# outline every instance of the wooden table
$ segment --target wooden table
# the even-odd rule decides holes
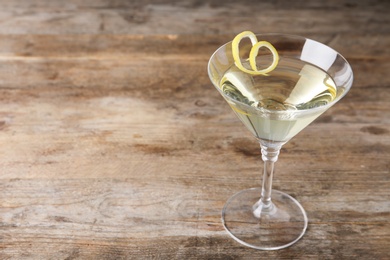
[[[143,1],[91,1],[0,0],[0,25],[0,259],[320,259],[390,259],[390,197],[389,193],[390,141],[390,22],[388,1],[224,1]],[[309,217],[309,227],[304,237],[292,247],[277,251],[259,251],[242,246],[229,237],[221,225],[220,212],[228,197],[243,189],[260,185],[262,163],[258,144],[238,120],[211,84],[206,71],[208,59],[215,49],[243,30],[300,34],[328,44],[345,55],[352,65],[355,75],[354,87],[345,98],[284,146],[276,170],[274,188],[285,191],[301,202]]]

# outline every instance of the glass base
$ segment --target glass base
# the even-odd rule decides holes
[[[261,192],[261,188],[253,188],[241,191],[230,198],[225,205],[222,212],[222,221],[224,226],[227,231],[235,240],[244,245],[252,248],[264,250],[275,250],[285,248],[295,243],[302,237],[306,230],[308,224],[308,220],[305,211],[298,201],[286,194],[276,190],[272,190],[271,198],[273,203],[269,207],[259,202]]]

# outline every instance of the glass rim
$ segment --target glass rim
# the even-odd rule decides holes
[[[277,33],[261,33],[256,35],[255,33],[256,37],[263,36],[272,36],[288,38],[292,39],[309,40],[319,45],[329,48],[337,54],[347,65],[350,69],[351,75],[348,81],[349,84],[346,84],[342,93],[326,105],[321,106],[313,108],[309,108],[293,110],[275,110],[264,108],[254,107],[230,97],[225,94],[220,87],[215,85],[213,80],[211,76],[211,64],[213,59],[219,51],[227,45],[232,43],[232,40],[223,44],[215,50],[209,59],[207,69],[208,67],[208,75],[210,80],[214,86],[220,93],[224,98],[240,105],[256,113],[264,114],[268,114],[283,115],[287,113],[291,115],[291,114],[298,115],[310,114],[315,113],[321,111],[325,111],[335,104],[345,96],[349,91],[352,85],[354,77],[351,65],[344,56],[337,51],[331,47],[325,44],[315,40],[303,36],[291,34]],[[315,64],[309,63],[317,67],[319,67]]]

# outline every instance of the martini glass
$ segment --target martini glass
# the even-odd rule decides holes
[[[285,193],[272,189],[272,182],[274,171],[274,166],[282,146],[319,116],[342,98],[350,89],[353,79],[352,69],[348,63],[338,52],[323,44],[303,37],[279,34],[264,34],[256,36],[258,40],[271,42],[279,54],[279,62],[275,69],[265,75],[252,75],[244,72],[236,66],[232,54],[232,41],[221,46],[211,57],[208,66],[208,73],[212,83],[224,98],[239,118],[260,144],[264,169],[261,188],[252,188],[238,192],[227,201],[222,212],[222,221],[226,230],[236,241],[253,248],[265,250],[275,250],[287,247],[298,241],[305,233],[308,223],[308,219],[304,209],[297,200]],[[243,66],[248,68],[247,59],[253,43],[242,39],[240,43],[240,56]],[[274,57],[264,49],[256,58],[256,67],[268,67]]]

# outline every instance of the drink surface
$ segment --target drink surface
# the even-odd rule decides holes
[[[315,113],[309,113],[305,116],[294,116],[294,112],[298,110],[308,110],[326,105],[336,97],[337,89],[331,77],[325,72],[317,67],[300,60],[282,58],[277,67],[266,75],[250,75],[241,71],[234,65],[226,71],[220,82],[220,87],[226,96],[232,98],[228,102],[237,115],[249,130],[258,138],[273,141],[286,141],[293,137],[322,113],[326,110],[317,109]],[[247,109],[240,102],[254,108],[255,109]],[[282,111],[284,112],[272,113],[276,111]]]

